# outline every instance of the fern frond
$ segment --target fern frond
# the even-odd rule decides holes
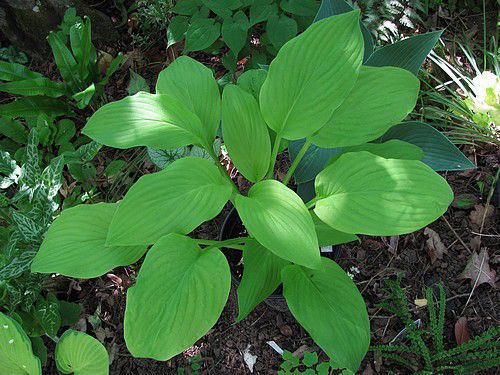
[[[444,331],[445,318],[446,302],[446,296],[442,282],[439,285],[439,298],[440,302],[439,307],[439,317],[437,325],[435,334],[436,338],[436,352],[438,353],[444,351],[443,339]]]
[[[413,353],[412,349],[406,346],[402,345],[376,345],[370,347],[370,351],[371,351],[392,352],[397,351]]]
[[[485,369],[492,368],[500,366],[500,356],[493,359],[486,361],[475,362],[471,364],[466,365],[462,365],[456,366],[455,370],[457,374],[471,374]]]
[[[412,370],[416,369],[415,368],[415,365],[401,356],[397,354],[391,353],[386,353],[382,352],[380,356],[384,358],[400,364]]]

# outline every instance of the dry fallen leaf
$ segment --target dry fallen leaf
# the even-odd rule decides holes
[[[424,234],[429,237],[426,242],[427,246],[427,252],[430,258],[432,264],[434,264],[437,259],[443,259],[443,254],[447,252],[446,248],[442,242],[438,233],[431,229],[426,227],[424,231]]]
[[[456,323],[455,326],[455,336],[457,344],[460,345],[469,341],[470,335],[469,331],[468,326],[467,318],[463,317],[460,317]]]
[[[496,276],[496,272],[490,268],[489,261],[489,256],[486,248],[483,248],[479,254],[479,256],[476,251],[473,253],[460,277],[463,278],[467,278],[471,279],[472,286],[478,286],[484,283],[488,283],[494,287],[495,287]]]
[[[489,205],[487,211],[483,205],[475,205],[469,216],[471,228],[475,231],[479,231],[483,225],[483,219],[484,221],[484,227],[488,227],[491,223],[493,217],[494,211],[494,207]]]
[[[255,364],[258,357],[257,356],[250,353],[250,350],[251,346],[249,343],[246,348],[243,352],[243,359],[250,371],[250,373],[253,373],[253,369]]]
[[[423,298],[425,299],[416,299],[414,300],[414,304],[418,307],[423,307],[427,306],[428,302],[427,299]]]

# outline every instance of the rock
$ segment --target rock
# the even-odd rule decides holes
[[[117,41],[120,36],[109,17],[89,6],[85,0],[1,0],[0,5],[0,29],[7,39],[16,47],[32,57],[44,59],[52,53],[46,39],[50,31],[57,29],[63,18],[65,11],[70,7],[76,7],[78,15],[90,17],[92,23],[93,41],[99,41],[108,44]]]

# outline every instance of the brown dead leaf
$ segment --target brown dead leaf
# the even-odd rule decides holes
[[[475,205],[473,210],[469,216],[471,228],[475,231],[479,231],[483,225],[483,219],[484,221],[484,227],[488,227],[491,224],[494,212],[494,207],[489,205],[486,211],[485,206],[481,205]]]
[[[427,252],[430,258],[432,264],[434,264],[437,259],[443,259],[443,254],[447,252],[446,248],[442,242],[440,237],[438,233],[431,229],[426,227],[424,231],[424,234],[429,237],[426,242],[427,246]]]
[[[481,242],[481,238],[480,236],[476,236],[472,238],[469,243],[472,250],[478,252],[480,249]]]
[[[484,283],[488,283],[495,288],[496,272],[490,268],[489,261],[489,256],[486,248],[483,248],[479,254],[478,256],[477,251],[473,253],[460,277],[465,278],[471,279],[472,286],[478,286]]]
[[[463,317],[460,317],[456,323],[455,326],[455,336],[457,344],[460,345],[469,341],[470,335],[468,325],[467,318]]]

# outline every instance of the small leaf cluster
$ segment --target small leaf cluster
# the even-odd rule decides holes
[[[229,71],[234,72],[239,58],[251,56],[247,66],[255,68],[260,64],[266,64],[288,40],[292,39],[300,31],[306,28],[312,21],[319,7],[319,2],[315,0],[230,0],[178,0],[172,10],[175,15],[171,20],[167,32],[167,46],[185,40],[184,52],[202,51],[219,51],[225,44],[229,51],[224,55],[223,60],[224,65]],[[252,37],[258,37],[254,43],[249,42]]]
[[[291,352],[285,350],[282,356],[284,360],[280,366],[280,370],[278,371],[278,375],[302,374],[309,375],[326,375],[330,374],[330,369],[335,369],[338,367],[333,362],[327,361],[318,363],[318,354],[315,352],[305,352],[302,360],[297,356],[293,356]],[[346,374],[348,372],[342,372]]]
[[[9,118],[36,116],[42,114],[51,117],[70,113],[70,105],[82,109],[93,104],[104,92],[104,88],[111,76],[119,66],[123,56],[119,54],[115,59],[108,55],[104,55],[100,60],[103,67],[99,66],[97,52],[91,40],[91,26],[90,19],[86,17],[82,19],[77,16],[75,8],[69,8],[66,13],[59,30],[50,33],[47,39],[63,82],[52,81],[41,74],[30,70],[25,66],[15,63],[0,61],[0,81],[5,81],[0,86],[0,91],[22,96],[10,103],[0,106],[0,115]]]
[[[405,293],[401,286],[401,275],[396,279],[390,279],[386,281],[386,290],[389,294],[386,300],[379,305],[394,314],[404,322],[407,344],[396,344],[372,346],[371,350],[379,353],[384,360],[400,367],[408,369],[419,374],[441,374],[451,371],[456,374],[470,374],[499,366],[500,360],[499,348],[500,326],[494,327],[480,335],[451,349],[446,349],[444,345],[444,334],[446,299],[443,285],[439,283],[439,310],[434,302],[433,290],[430,286],[426,290],[426,297],[428,305],[428,328],[420,328],[414,323]],[[432,344],[427,344],[429,337]]]

